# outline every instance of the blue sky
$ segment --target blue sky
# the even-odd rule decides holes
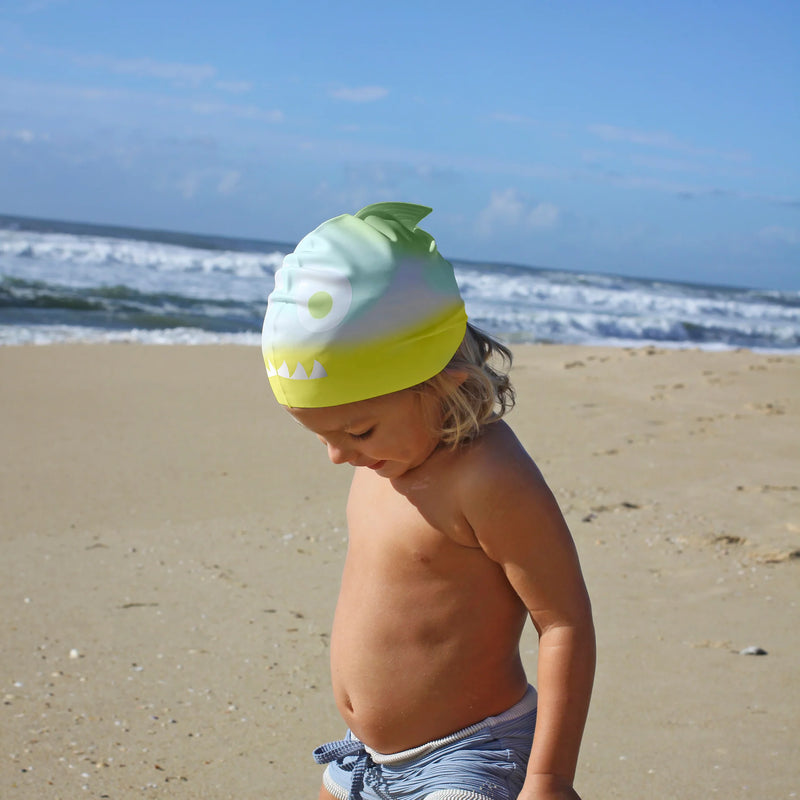
[[[82,0],[11,0],[0,3],[0,213],[294,241],[324,219],[387,198],[431,205],[435,213],[425,221],[445,256],[712,283],[800,290],[800,2],[675,1],[655,4],[623,1],[370,2],[281,0],[218,2]]]

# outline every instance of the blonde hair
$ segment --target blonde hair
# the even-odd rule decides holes
[[[458,349],[443,371],[415,387],[417,391],[433,393],[439,399],[441,412],[438,432],[443,443],[454,448],[475,438],[484,426],[498,420],[514,407],[515,393],[508,375],[512,362],[511,350],[468,323],[466,333]],[[497,369],[489,362],[499,358],[500,364]]]

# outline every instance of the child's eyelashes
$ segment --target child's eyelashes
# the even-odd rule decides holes
[[[365,431],[360,433],[350,433],[350,435],[353,439],[360,440],[366,440],[371,436],[374,431],[374,426]]]

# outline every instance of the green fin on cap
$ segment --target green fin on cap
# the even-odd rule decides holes
[[[356,218],[364,220],[373,215],[383,219],[398,222],[412,232],[416,229],[419,222],[431,213],[433,209],[426,206],[395,202],[384,202],[367,206],[355,214]]]

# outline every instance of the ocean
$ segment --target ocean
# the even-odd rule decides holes
[[[285,243],[0,216],[0,345],[127,341],[155,344],[259,343],[262,321],[275,270],[294,245]],[[540,342],[622,346],[696,347],[706,349],[746,348],[771,352],[800,352],[800,292],[710,286],[451,258],[471,322],[509,343]]]

